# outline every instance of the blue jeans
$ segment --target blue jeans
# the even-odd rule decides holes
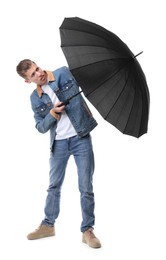
[[[80,198],[82,215],[81,232],[83,232],[94,225],[95,220],[94,211],[94,197],[92,181],[93,181],[94,165],[94,158],[92,145],[91,141],[91,137],[88,133],[88,135],[82,138],[75,136],[67,139],[61,140],[56,140],[55,143],[54,148],[51,154],[50,161],[49,186],[47,192],[48,192],[46,200],[45,211],[45,218],[42,222],[42,224],[53,226],[59,214],[60,208],[60,204],[61,188],[64,180],[67,163],[70,155],[73,155],[77,166],[78,178],[78,183],[80,194]]]

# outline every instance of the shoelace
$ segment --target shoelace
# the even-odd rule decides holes
[[[88,232],[87,233],[90,238],[96,238],[93,232],[94,231],[90,229],[86,231]]]
[[[41,226],[43,225],[39,225],[39,227],[34,230],[37,231],[41,228]]]

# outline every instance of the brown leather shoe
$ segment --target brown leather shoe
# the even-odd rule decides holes
[[[47,237],[53,236],[55,235],[55,231],[54,227],[53,227],[46,225],[42,224],[33,232],[28,234],[27,237],[28,240],[32,240],[39,239]]]
[[[97,238],[96,237],[93,232],[93,230],[94,229],[90,228],[84,232],[83,233],[82,238],[82,242],[87,244],[89,247],[96,248],[100,248],[101,246],[100,240]]]

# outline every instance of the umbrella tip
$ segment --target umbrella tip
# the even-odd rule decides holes
[[[135,58],[144,52],[142,50],[141,52],[134,56],[134,58]]]

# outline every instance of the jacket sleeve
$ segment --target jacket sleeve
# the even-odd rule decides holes
[[[50,111],[52,108],[52,104],[51,102],[46,104],[41,101],[37,102],[33,100],[33,96],[31,96],[31,105],[34,115],[34,117],[36,125],[35,126],[37,130],[41,133],[45,133],[57,122],[57,118],[53,116],[50,112]]]

